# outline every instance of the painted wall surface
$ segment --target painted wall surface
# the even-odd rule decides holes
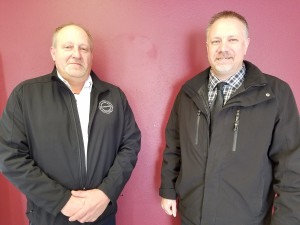
[[[233,0],[229,1],[207,0],[94,0],[84,1],[78,0],[46,1],[28,0],[24,1],[12,0],[8,1],[0,0],[0,110],[2,110],[9,95],[14,87],[23,80],[51,72],[53,65],[49,51],[52,31],[61,23],[76,22],[88,27],[95,39],[94,71],[104,80],[120,86],[126,93],[142,132],[142,148],[135,171],[120,197],[117,219],[119,225],[164,225],[179,224],[179,219],[172,219],[161,210],[158,193],[162,152],[164,147],[164,130],[175,97],[182,83],[208,66],[205,43],[205,27],[210,17],[217,12],[227,9],[236,10],[246,17],[249,23],[251,43],[246,58],[256,64],[265,72],[278,76],[289,84],[294,92],[298,106],[300,106],[299,52],[300,48],[299,36],[300,0],[290,0],[286,2],[276,0],[255,0],[249,1]],[[24,214],[25,202],[24,197],[0,174],[0,225],[25,225],[27,220]]]

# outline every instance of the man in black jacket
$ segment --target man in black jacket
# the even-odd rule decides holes
[[[263,73],[253,64],[244,60],[250,41],[248,35],[248,24],[244,17],[232,11],[225,11],[217,14],[211,19],[207,29],[207,50],[210,67],[185,83],[176,98],[166,129],[166,147],[163,158],[160,193],[162,198],[161,205],[167,214],[176,216],[178,199],[182,225],[300,225],[300,127],[297,108],[294,97],[289,86],[284,82],[275,77]],[[274,214],[271,213],[274,205]]]
[[[15,88],[10,96],[0,122],[0,171],[17,187],[27,196],[27,215],[31,224],[36,225],[55,225],[78,224],[89,222],[96,225],[114,225],[117,208],[117,199],[129,178],[137,160],[137,156],[140,149],[140,131],[135,121],[134,116],[123,92],[117,87],[98,79],[91,69],[92,61],[93,42],[90,34],[84,27],[74,24],[68,24],[57,28],[54,33],[51,54],[56,66],[50,74],[22,82]]]

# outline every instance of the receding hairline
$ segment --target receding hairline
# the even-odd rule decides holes
[[[247,20],[243,16],[236,12],[232,11],[222,11],[211,17],[211,18],[206,29],[206,36],[207,36],[210,29],[214,23],[221,19],[223,19],[234,18],[238,20],[243,24],[245,28],[245,33],[247,38],[249,35],[249,28]]]
[[[91,49],[93,48],[93,38],[91,34],[88,29],[83,26],[79,24],[73,23],[72,22],[70,23],[64,24],[56,28],[53,33],[52,38],[52,47],[56,48],[56,41],[58,33],[65,28],[68,27],[72,26],[77,27],[81,29],[85,32],[88,37]]]

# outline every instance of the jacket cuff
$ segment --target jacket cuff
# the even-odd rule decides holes
[[[176,200],[177,196],[175,189],[170,189],[160,188],[159,191],[159,195],[164,198],[169,199],[171,199]]]

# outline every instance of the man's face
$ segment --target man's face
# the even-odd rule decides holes
[[[52,57],[55,62],[56,67],[60,75],[69,82],[74,82],[78,81],[81,82],[86,80],[89,75],[91,70],[92,58],[92,53],[91,44],[87,35],[85,31],[78,27],[74,25],[70,25],[61,29],[56,36],[56,40],[51,48],[51,53]]]
[[[207,48],[208,58],[211,68],[213,72],[219,79],[224,80],[228,78],[236,73],[241,69],[246,52],[250,41],[246,33],[246,27],[242,22],[235,18],[221,18],[212,25],[208,31],[207,36]]]

